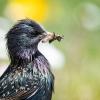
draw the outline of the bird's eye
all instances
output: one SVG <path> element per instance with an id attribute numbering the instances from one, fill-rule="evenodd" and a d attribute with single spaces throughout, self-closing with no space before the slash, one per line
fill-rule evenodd
<path id="1" fill-rule="evenodd" d="M 34 31 L 36 32 L 32 33 L 33 36 L 37 36 L 42 34 L 42 32 Z"/>
<path id="2" fill-rule="evenodd" d="M 30 35 L 31 37 L 35 37 L 39 35 L 39 33 L 37 32 L 31 32 Z"/>

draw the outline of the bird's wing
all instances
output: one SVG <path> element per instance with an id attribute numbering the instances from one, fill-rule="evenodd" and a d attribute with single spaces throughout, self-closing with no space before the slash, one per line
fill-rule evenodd
<path id="1" fill-rule="evenodd" d="M 33 96 L 38 90 L 39 92 L 39 90 L 41 87 L 42 86 L 39 81 L 40 81 L 40 79 L 38 75 L 34 73 L 34 76 L 32 76 L 33 72 L 33 69 L 22 69 L 24 70 L 9 67 L 8 68 L 2 76 L 1 75 L 0 82 L 0 98 L 10 98 L 10 99 L 14 98 L 12 99 L 16 98 L 16 99 L 17 100 L 17 98 L 23 98 L 27 97 L 28 96 L 32 93 L 33 93 Z M 22 67 L 18 67 L 16 68 L 20 68 Z"/>

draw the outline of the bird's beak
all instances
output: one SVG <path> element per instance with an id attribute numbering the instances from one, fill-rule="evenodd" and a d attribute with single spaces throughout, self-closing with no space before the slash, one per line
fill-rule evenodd
<path id="1" fill-rule="evenodd" d="M 45 32 L 43 33 L 44 37 L 42 40 L 43 43 L 49 42 L 50 41 L 54 38 L 55 34 L 51 32 Z"/>
<path id="2" fill-rule="evenodd" d="M 50 43 L 55 40 L 61 41 L 63 38 L 63 36 L 58 35 L 53 32 L 47 32 L 43 33 L 44 35 L 44 36 L 42 40 L 43 43 L 48 42 Z"/>

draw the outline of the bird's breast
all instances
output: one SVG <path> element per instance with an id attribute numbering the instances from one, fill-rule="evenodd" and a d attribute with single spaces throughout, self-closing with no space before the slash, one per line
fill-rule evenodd
<path id="1" fill-rule="evenodd" d="M 52 78 L 53 80 L 53 75 L 50 69 L 50 66 L 47 60 L 48 59 L 46 59 L 43 57 L 39 57 L 35 59 L 33 63 L 34 67 L 33 65 L 33 75 L 38 74 L 41 81 L 46 83 L 48 85 L 53 81 Z"/>
<path id="2" fill-rule="evenodd" d="M 41 89 L 40 91 L 42 91 L 38 94 L 41 94 L 42 98 L 44 96 L 46 96 L 47 99 L 49 95 L 50 96 L 52 94 L 54 82 L 54 77 L 49 67 L 50 67 L 48 61 L 43 57 L 39 57 L 37 58 L 29 65 L 27 66 L 30 67 L 31 65 L 31 69 L 32 68 L 30 72 L 33 72 L 31 73 L 33 78 L 33 84 L 35 81 L 38 85 L 39 83 L 39 85 Z M 43 100 L 45 100 L 44 98 Z"/>

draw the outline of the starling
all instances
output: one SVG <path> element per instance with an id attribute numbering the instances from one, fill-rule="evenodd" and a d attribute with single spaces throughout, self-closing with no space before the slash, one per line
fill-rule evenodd
<path id="1" fill-rule="evenodd" d="M 54 76 L 51 71 L 49 62 L 48 61 L 44 56 L 38 49 L 38 43 L 41 41 L 53 41 L 55 37 L 51 33 L 46 31 L 41 25 L 34 21 L 30 19 L 24 19 L 19 21 L 18 22 L 18 23 L 13 26 L 9 31 L 6 36 L 7 42 L 7 47 L 10 60 L 10 63 L 8 67 L 1 77 L 0 78 L 0 100 L 51 100 L 52 96 L 52 93 L 54 89 Z"/>

